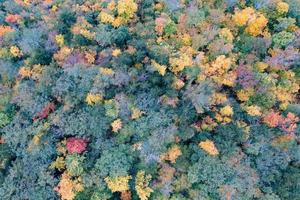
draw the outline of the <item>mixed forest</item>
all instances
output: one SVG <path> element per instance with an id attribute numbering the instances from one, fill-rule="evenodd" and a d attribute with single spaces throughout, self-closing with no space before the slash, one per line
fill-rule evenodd
<path id="1" fill-rule="evenodd" d="M 0 0 L 0 200 L 300 200 L 300 0 Z"/>

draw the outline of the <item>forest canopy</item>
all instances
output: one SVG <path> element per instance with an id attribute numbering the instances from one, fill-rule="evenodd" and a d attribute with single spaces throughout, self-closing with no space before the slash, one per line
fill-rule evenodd
<path id="1" fill-rule="evenodd" d="M 47 0 L 0 0 L 0 200 L 300 200 L 300 8 L 300 0 Z"/>

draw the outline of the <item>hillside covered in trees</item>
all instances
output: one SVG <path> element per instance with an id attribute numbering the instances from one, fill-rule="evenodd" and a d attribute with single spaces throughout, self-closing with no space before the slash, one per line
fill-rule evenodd
<path id="1" fill-rule="evenodd" d="M 0 200 L 300 200 L 300 4 L 300 0 L 0 0 Z"/>

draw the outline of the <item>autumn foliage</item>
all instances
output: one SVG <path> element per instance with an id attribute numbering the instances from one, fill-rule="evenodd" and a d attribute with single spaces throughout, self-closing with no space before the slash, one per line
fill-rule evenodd
<path id="1" fill-rule="evenodd" d="M 87 140 L 78 138 L 71 137 L 73 138 L 68 138 L 67 140 L 66 147 L 69 153 L 73 154 L 74 153 L 79 153 L 79 154 L 83 152 L 83 150 L 84 152 L 87 146 Z"/>
<path id="2" fill-rule="evenodd" d="M 299 200 L 300 192 L 300 0 L 0 0 L 0 200 L 214 200 Z"/>

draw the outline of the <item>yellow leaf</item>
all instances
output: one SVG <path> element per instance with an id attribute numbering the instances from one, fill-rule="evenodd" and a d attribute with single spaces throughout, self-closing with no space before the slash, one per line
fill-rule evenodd
<path id="1" fill-rule="evenodd" d="M 154 191 L 149 187 L 148 187 L 151 176 L 149 175 L 145 176 L 145 172 L 143 171 L 139 171 L 137 174 L 135 184 L 135 188 L 138 195 L 141 200 L 147 200 L 150 196 L 150 194 Z"/>
<path id="2" fill-rule="evenodd" d="M 112 23 L 114 21 L 114 17 L 111 15 L 105 12 L 101 12 L 99 16 L 100 21 L 103 23 Z"/>
<path id="3" fill-rule="evenodd" d="M 267 18 L 262 14 L 259 14 L 258 16 L 253 19 L 249 21 L 249 23 L 248 27 L 244 30 L 248 33 L 253 36 L 257 36 L 262 33 L 263 28 L 264 29 L 268 22 Z"/>
<path id="4" fill-rule="evenodd" d="M 217 156 L 219 153 L 218 149 L 215 146 L 213 142 L 214 141 L 208 140 L 204 141 L 201 141 L 199 144 L 200 149 L 201 148 L 209 154 L 213 156 Z"/>
<path id="5" fill-rule="evenodd" d="M 57 170 L 62 171 L 65 167 L 65 162 L 64 157 L 57 157 L 55 161 L 51 163 L 50 168 L 53 169 L 59 169 Z"/>
<path id="6" fill-rule="evenodd" d="M 23 78 L 26 77 L 31 77 L 32 74 L 30 69 L 26 67 L 21 67 L 19 70 L 19 76 L 20 74 Z"/>
<path id="7" fill-rule="evenodd" d="M 251 116 L 260 116 L 262 115 L 261 110 L 262 109 L 258 106 L 254 105 L 250 106 L 245 106 L 244 108 L 247 113 Z"/>
<path id="8" fill-rule="evenodd" d="M 138 7 L 136 3 L 135 4 L 134 0 L 119 0 L 118 3 L 117 8 L 119 17 L 120 16 L 126 16 L 126 18 L 132 18 L 134 16 L 135 12 L 137 12 Z"/>
<path id="9" fill-rule="evenodd" d="M 114 121 L 111 123 L 112 129 L 112 131 L 116 133 L 117 132 L 122 128 L 122 123 L 121 119 L 118 119 Z"/>
<path id="10" fill-rule="evenodd" d="M 171 163 L 175 163 L 177 158 L 181 155 L 182 155 L 182 153 L 179 146 L 177 145 L 174 146 L 167 151 L 166 153 L 161 155 L 161 160 L 167 160 L 171 162 Z"/>
<path id="11" fill-rule="evenodd" d="M 121 54 L 121 50 L 119 49 L 114 49 L 116 50 L 113 50 L 112 54 L 115 58 L 116 57 Z"/>
<path id="12" fill-rule="evenodd" d="M 22 53 L 20 49 L 16 46 L 11 46 L 10 49 L 10 53 L 15 57 L 21 57 L 22 55 Z"/>
<path id="13" fill-rule="evenodd" d="M 153 67 L 160 75 L 164 76 L 166 72 L 167 67 L 165 65 L 161 65 L 156 62 L 155 60 L 151 60 L 151 63 Z"/>
<path id="14" fill-rule="evenodd" d="M 58 45 L 59 47 L 60 45 L 60 47 L 64 45 L 64 36 L 61 34 L 55 36 L 55 40 Z"/>
<path id="15" fill-rule="evenodd" d="M 285 2 L 279 2 L 278 4 L 277 2 L 277 7 L 276 8 L 279 13 L 284 14 L 282 13 L 287 13 L 289 9 L 289 4 L 288 4 Z"/>
<path id="16" fill-rule="evenodd" d="M 86 96 L 86 101 L 88 105 L 93 105 L 97 103 L 100 103 L 103 99 L 103 98 L 100 94 L 96 94 L 88 93 L 87 98 Z"/>
<path id="17" fill-rule="evenodd" d="M 233 110 L 231 106 L 228 105 L 226 106 L 222 108 L 221 107 L 220 114 L 223 116 L 232 116 L 233 114 Z"/>
<path id="18" fill-rule="evenodd" d="M 102 68 L 99 68 L 100 73 L 104 75 L 110 76 L 114 75 L 114 71 L 112 69 L 104 67 L 100 67 Z"/>
<path id="19" fill-rule="evenodd" d="M 80 178 L 74 179 L 76 180 L 71 179 L 70 175 L 66 172 L 64 172 L 58 185 L 55 190 L 60 194 L 62 200 L 73 200 L 78 192 L 84 191 L 83 190 L 83 186 Z"/>
<path id="20" fill-rule="evenodd" d="M 120 176 L 113 178 L 111 177 L 107 177 L 104 179 L 107 184 L 108 188 L 113 192 L 123 192 L 129 190 L 129 188 L 128 183 L 131 178 L 131 176 Z"/>
<path id="21" fill-rule="evenodd" d="M 241 26 L 246 25 L 246 24 L 251 17 L 252 16 L 255 14 L 255 10 L 253 8 L 249 7 L 248 7 L 244 9 L 239 11 L 236 11 L 232 18 L 236 25 Z"/>
<path id="22" fill-rule="evenodd" d="M 132 108 L 131 111 L 132 112 L 131 115 L 131 119 L 137 119 L 141 117 L 141 116 L 145 113 L 137 108 Z"/>

